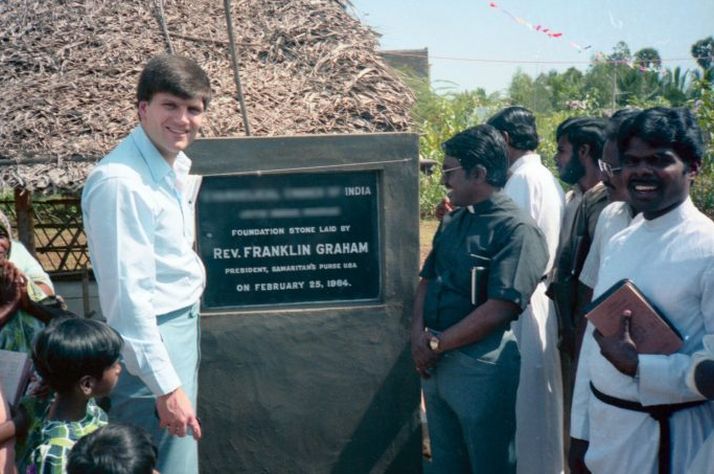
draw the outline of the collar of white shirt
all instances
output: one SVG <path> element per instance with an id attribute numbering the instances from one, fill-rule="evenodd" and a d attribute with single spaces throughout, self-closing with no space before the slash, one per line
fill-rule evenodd
<path id="1" fill-rule="evenodd" d="M 146 134 L 142 126 L 140 124 L 132 131 L 130 135 L 135 145 L 138 149 L 148 168 L 154 181 L 158 183 L 170 176 L 173 182 L 178 174 L 187 174 L 191 166 L 191 161 L 183 152 L 179 152 L 172 168 L 159 152 L 159 151 Z"/>
<path id="2" fill-rule="evenodd" d="M 541 164 L 541 159 L 538 153 L 529 153 L 522 156 L 518 159 L 510 166 L 509 171 L 511 173 L 515 172 L 519 168 L 527 164 L 532 163 L 536 163 Z"/>

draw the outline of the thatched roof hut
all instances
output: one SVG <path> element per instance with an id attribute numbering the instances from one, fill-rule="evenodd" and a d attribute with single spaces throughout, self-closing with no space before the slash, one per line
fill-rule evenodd
<path id="1" fill-rule="evenodd" d="M 0 186 L 46 192 L 78 190 L 93 163 L 113 147 L 136 123 L 134 93 L 136 81 L 146 59 L 171 47 L 175 52 L 195 58 L 210 74 L 214 95 L 202 136 L 239 136 L 245 134 L 232 75 L 224 3 L 213 0 L 162 0 L 86 0 L 18 0 L 0 3 L 0 85 L 5 99 L 0 102 L 0 161 L 11 166 L 0 166 Z M 232 13 L 241 78 L 251 132 L 256 136 L 325 133 L 404 131 L 409 127 L 408 111 L 413 99 L 412 94 L 378 56 L 376 35 L 348 13 L 348 0 L 233 0 Z"/>

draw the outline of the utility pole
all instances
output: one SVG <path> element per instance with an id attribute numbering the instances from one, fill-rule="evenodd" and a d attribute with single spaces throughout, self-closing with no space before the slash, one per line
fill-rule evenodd
<path id="1" fill-rule="evenodd" d="M 617 89 L 617 73 L 616 64 L 614 64 L 613 67 L 613 85 L 612 102 L 612 106 L 611 106 L 613 111 L 616 110 L 617 106 L 616 99 L 618 94 Z"/>

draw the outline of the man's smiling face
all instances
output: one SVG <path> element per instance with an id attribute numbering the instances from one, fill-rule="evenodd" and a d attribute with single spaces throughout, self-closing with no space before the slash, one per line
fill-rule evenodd
<path id="1" fill-rule="evenodd" d="M 168 93 L 162 92 L 155 94 L 150 101 L 139 101 L 139 114 L 142 126 L 148 137 L 158 149 L 164 158 L 172 161 L 178 153 L 185 150 L 192 143 L 200 128 L 204 114 L 204 106 L 202 98 L 194 98 L 184 99 Z"/>
<path id="2" fill-rule="evenodd" d="M 687 165 L 672 149 L 653 147 L 635 135 L 630 141 L 622 157 L 622 178 L 626 186 L 632 205 L 643 213 L 644 217 L 648 219 L 653 219 L 668 212 L 686 200 L 689 195 L 690 183 L 697 171 L 696 165 Z"/>

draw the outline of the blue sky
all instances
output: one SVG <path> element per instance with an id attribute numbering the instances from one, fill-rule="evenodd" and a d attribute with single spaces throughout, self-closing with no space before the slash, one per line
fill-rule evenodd
<path id="1" fill-rule="evenodd" d="M 460 90 L 484 87 L 489 93 L 506 89 L 514 72 L 519 68 L 532 76 L 551 69 L 564 70 L 571 66 L 585 70 L 595 51 L 610 53 L 617 42 L 623 40 L 628 44 L 632 53 L 644 47 L 653 47 L 659 51 L 666 67 L 697 68 L 690 54 L 691 45 L 698 40 L 714 34 L 714 2 L 707 0 L 549 0 L 504 0 L 495 2 L 498 8 L 492 8 L 486 0 L 352 0 L 355 16 L 382 35 L 381 49 L 410 49 L 429 48 L 432 84 L 436 87 Z M 534 25 L 538 24 L 564 35 L 560 38 L 551 38 L 541 32 L 533 31 L 507 15 L 505 11 Z M 591 47 L 583 52 L 572 46 L 570 42 Z"/>

